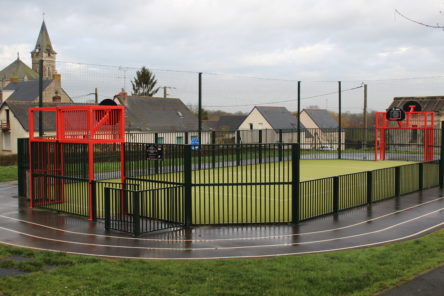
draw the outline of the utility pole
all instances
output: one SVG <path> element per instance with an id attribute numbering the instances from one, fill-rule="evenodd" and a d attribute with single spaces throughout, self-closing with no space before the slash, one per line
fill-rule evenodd
<path id="1" fill-rule="evenodd" d="M 164 86 L 160 88 L 163 88 L 163 97 L 165 98 L 169 97 L 168 96 L 167 90 L 170 89 L 176 89 L 175 87 L 167 86 Z"/>
<path id="2" fill-rule="evenodd" d="M 339 113 L 338 122 L 339 120 L 338 139 L 339 144 L 338 147 L 338 159 L 341 159 L 342 145 L 342 90 L 341 81 L 338 81 L 338 108 Z"/>
<path id="3" fill-rule="evenodd" d="M 98 88 L 95 88 L 95 94 L 94 92 L 95 98 L 95 103 L 97 106 L 98 102 Z"/>
<path id="4" fill-rule="evenodd" d="M 200 71 L 198 74 L 198 132 L 199 144 L 203 143 L 202 142 L 201 136 L 202 130 L 202 74 Z"/>
<path id="5" fill-rule="evenodd" d="M 297 123 L 297 142 L 300 146 L 301 137 L 300 134 L 301 130 L 300 125 L 301 122 L 300 121 L 301 109 L 300 111 L 301 105 L 301 81 L 298 81 L 297 94 L 297 118 L 298 116 Z"/>
<path id="6" fill-rule="evenodd" d="M 368 120 L 367 115 L 367 84 L 364 84 L 364 105 L 363 114 L 364 134 L 363 149 L 366 149 L 367 139 Z"/>
<path id="7" fill-rule="evenodd" d="M 43 107 L 43 64 L 43 60 L 42 58 L 39 62 L 39 103 L 38 105 L 40 108 Z M 43 137 L 43 112 L 39 111 L 39 137 Z"/>

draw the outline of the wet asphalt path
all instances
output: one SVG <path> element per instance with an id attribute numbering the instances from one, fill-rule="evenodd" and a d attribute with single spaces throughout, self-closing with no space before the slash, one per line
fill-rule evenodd
<path id="1" fill-rule="evenodd" d="M 206 226 L 155 233 L 136 238 L 114 232 L 106 232 L 103 222 L 91 222 L 81 218 L 55 214 L 39 210 L 18 207 L 17 182 L 0 183 L 0 243 L 23 247 L 73 253 L 112 257 L 151 259 L 183 259 L 261 257 L 281 255 L 295 255 L 373 246 L 414 238 L 444 227 L 444 199 L 440 190 L 436 188 L 395 198 L 366 206 L 342 212 L 338 215 L 330 215 L 304 222 L 297 226 L 290 225 L 246 226 Z"/>

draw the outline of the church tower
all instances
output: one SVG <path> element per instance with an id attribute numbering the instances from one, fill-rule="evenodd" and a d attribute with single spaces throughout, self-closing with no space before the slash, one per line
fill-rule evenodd
<path id="1" fill-rule="evenodd" d="M 54 50 L 52 46 L 46 26 L 45 22 L 43 21 L 37 41 L 34 49 L 31 53 L 32 63 L 32 68 L 35 72 L 39 73 L 39 61 L 43 59 L 43 79 L 52 79 L 54 74 L 56 74 L 56 57 L 57 53 Z"/>

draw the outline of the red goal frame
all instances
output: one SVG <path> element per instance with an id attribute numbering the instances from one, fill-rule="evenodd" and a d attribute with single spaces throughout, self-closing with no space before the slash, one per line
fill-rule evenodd
<path id="1" fill-rule="evenodd" d="M 424 147 L 424 161 L 432 161 L 434 158 L 434 152 L 433 148 L 434 144 L 434 112 L 419 112 L 413 110 L 417 107 L 413 105 L 408 107 L 411 109 L 407 112 L 405 112 L 405 119 L 401 120 L 396 120 L 387 118 L 387 112 L 376 112 L 375 139 L 375 160 L 385 160 L 386 142 L 386 134 L 387 130 L 424 130 L 424 139 L 423 143 Z"/>
<path id="2" fill-rule="evenodd" d="M 121 143 L 120 153 L 121 179 L 122 185 L 125 181 L 124 158 L 125 129 L 124 106 L 87 105 L 47 107 L 29 108 L 28 112 L 29 136 L 29 163 L 32 164 L 32 153 L 31 148 L 33 142 L 72 143 L 88 144 L 88 170 L 89 192 L 89 219 L 93 220 L 93 198 L 92 194 L 93 190 L 94 172 L 94 145 L 105 143 Z M 36 113 L 55 112 L 55 135 L 36 136 L 34 133 Z M 57 163 L 45 163 L 41 164 L 41 171 L 45 171 L 45 168 L 51 168 L 52 171 L 58 171 L 63 177 L 64 163 L 64 154 L 62 147 L 55 157 Z M 64 202 L 64 182 L 62 181 L 59 189 L 61 197 L 59 201 Z M 30 185 L 30 207 L 33 208 L 33 183 L 31 180 Z M 34 166 L 30 165 L 30 175 L 32 176 Z M 42 163 L 39 159 L 38 163 Z"/>

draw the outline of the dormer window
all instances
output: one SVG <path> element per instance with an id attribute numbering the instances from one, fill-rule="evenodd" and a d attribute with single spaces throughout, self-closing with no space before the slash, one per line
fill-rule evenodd
<path id="1" fill-rule="evenodd" d="M 177 113 L 180 118 L 184 118 L 183 114 L 179 111 L 177 111 Z"/>

